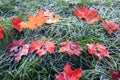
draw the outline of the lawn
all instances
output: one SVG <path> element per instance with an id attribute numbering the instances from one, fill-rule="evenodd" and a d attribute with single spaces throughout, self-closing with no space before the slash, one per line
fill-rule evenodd
<path id="1" fill-rule="evenodd" d="M 4 37 L 5 38 L 0 40 L 0 80 L 54 80 L 55 78 L 55 74 L 60 74 L 63 70 L 65 65 L 68 63 L 71 65 L 73 70 L 79 68 L 83 69 L 82 70 L 82 74 L 83 74 L 80 80 L 111 80 L 110 69 L 111 68 L 116 71 L 120 71 L 120 32 L 118 31 L 117 31 L 113 34 L 108 34 L 106 30 L 102 27 L 102 22 L 105 20 L 110 20 L 115 22 L 115 23 L 119 25 L 120 23 L 120 1 L 118 0 L 64 0 L 0 0 L 0 25 L 3 26 L 4 30 L 3 31 Z M 13 56 L 6 56 L 6 54 L 8 50 L 6 46 L 11 43 L 14 39 L 18 40 L 22 39 L 26 42 L 24 43 L 30 44 L 34 41 L 36 40 L 47 41 L 54 41 L 56 46 L 55 51 L 52 55 L 48 53 L 41 57 L 39 57 L 36 53 L 36 52 L 31 53 L 31 52 L 26 56 L 22 56 L 22 59 L 17 63 L 14 62 L 15 57 Z M 27 21 L 28 15 L 32 14 L 36 15 L 38 10 L 40 10 L 40 9 L 44 10 L 49 9 L 50 11 L 60 15 L 60 22 L 59 22 L 52 24 L 44 24 L 42 27 L 38 27 L 33 30 L 28 29 L 24 29 L 20 32 L 14 29 L 12 24 L 11 22 L 11 18 L 15 18 L 20 17 L 23 21 Z M 78 18 L 74 15 L 74 10 L 75 12 L 74 6 L 82 7 L 83 4 L 86 4 L 87 8 L 93 8 L 98 11 L 99 14 L 102 18 L 102 20 L 94 23 L 95 24 L 89 24 Z M 79 56 L 73 55 L 69 56 L 66 52 L 63 53 L 59 52 L 60 44 L 62 42 L 66 42 L 64 41 L 69 40 L 74 42 L 78 42 L 78 43 L 82 48 L 81 54 Z M 109 52 L 110 58 L 105 57 L 104 56 L 102 60 L 99 60 L 97 56 L 89 54 L 87 50 L 87 44 L 91 44 L 92 43 L 98 43 L 103 45 L 107 47 L 107 49 Z"/>

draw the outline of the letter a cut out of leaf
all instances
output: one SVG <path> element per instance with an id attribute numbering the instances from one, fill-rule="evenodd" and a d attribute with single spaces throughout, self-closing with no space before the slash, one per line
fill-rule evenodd
<path id="1" fill-rule="evenodd" d="M 25 44 L 24 42 L 25 41 L 21 39 L 19 40 L 13 40 L 12 43 L 9 44 L 5 47 L 9 49 L 8 54 L 7 52 L 6 56 L 14 56 L 15 57 L 15 61 L 16 63 L 20 61 L 23 55 L 28 55 L 29 48 L 29 44 Z"/>

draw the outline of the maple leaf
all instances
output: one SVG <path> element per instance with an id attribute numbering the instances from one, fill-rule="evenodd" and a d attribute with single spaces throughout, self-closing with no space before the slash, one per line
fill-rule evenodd
<path id="1" fill-rule="evenodd" d="M 54 53 L 55 45 L 55 43 L 54 42 L 42 41 L 35 41 L 31 44 L 30 48 L 30 52 L 34 52 L 36 50 L 38 51 L 36 52 L 40 57 L 46 54 L 47 52 L 47 51 L 52 54 Z"/>
<path id="2" fill-rule="evenodd" d="M 80 10 L 80 8 L 76 6 L 74 6 L 75 10 L 74 14 L 79 18 L 84 18 L 86 16 L 84 15 L 88 10 L 84 4 L 83 6 Z"/>
<path id="3" fill-rule="evenodd" d="M 44 15 L 49 19 L 45 22 L 48 24 L 50 24 L 55 23 L 60 21 L 59 18 L 60 20 L 60 15 L 55 15 L 54 12 L 51 12 L 47 9 L 44 13 Z"/>
<path id="4" fill-rule="evenodd" d="M 48 19 L 46 18 L 43 11 L 41 10 L 39 10 L 37 15 L 36 18 L 36 25 L 40 27 L 44 24 L 45 24 Z"/>
<path id="5" fill-rule="evenodd" d="M 60 20 L 60 15 L 56 15 L 54 16 L 49 18 L 46 22 L 48 24 L 56 23 L 60 21 L 59 18 Z"/>
<path id="6" fill-rule="evenodd" d="M 11 20 L 14 28 L 20 32 L 22 31 L 22 29 L 19 24 L 20 23 L 23 21 L 19 18 L 12 18 Z"/>
<path id="7" fill-rule="evenodd" d="M 15 56 L 15 61 L 16 63 L 20 61 L 22 56 L 25 55 L 27 55 L 29 50 L 29 45 L 24 43 L 24 40 L 20 39 L 21 40 L 13 40 L 12 43 L 9 44 L 5 47 L 9 49 L 8 54 L 7 52 L 6 56 Z"/>
<path id="8" fill-rule="evenodd" d="M 65 64 L 64 71 L 59 74 L 55 74 L 55 80 L 79 80 L 80 77 L 82 77 L 82 72 L 81 68 L 80 68 L 73 70 L 71 69 L 71 65 L 67 63 L 67 64 L 66 66 Z"/>
<path id="9" fill-rule="evenodd" d="M 53 17 L 54 16 L 54 12 L 51 12 L 47 9 L 48 10 L 44 11 L 44 15 L 47 17 Z"/>
<path id="10" fill-rule="evenodd" d="M 101 60 L 103 56 L 105 56 L 109 58 L 110 58 L 109 53 L 105 46 L 97 43 L 98 44 L 87 44 L 88 48 L 88 50 L 89 54 L 93 54 L 99 57 L 99 60 Z"/>
<path id="11" fill-rule="evenodd" d="M 79 52 L 83 50 L 82 49 L 77 42 L 72 42 L 68 40 L 65 42 L 63 42 L 59 45 L 61 45 L 61 47 L 59 51 L 60 52 L 66 52 L 66 50 L 69 56 L 73 54 L 77 55 L 77 56 L 81 53 Z"/>
<path id="12" fill-rule="evenodd" d="M 102 23 L 102 27 L 106 30 L 107 30 L 108 34 L 112 34 L 113 33 L 118 29 L 120 32 L 120 27 L 112 21 L 105 21 Z"/>
<path id="13" fill-rule="evenodd" d="M 92 24 L 96 22 L 97 22 L 102 19 L 99 15 L 98 17 L 98 11 L 95 10 L 91 8 L 89 9 L 87 9 L 85 5 L 80 9 L 79 7 L 75 6 L 74 9 L 75 7 L 75 12 L 73 13 L 77 16 L 76 17 L 83 19 L 84 19 L 85 22 Z"/>
<path id="14" fill-rule="evenodd" d="M 117 72 L 115 72 L 111 67 L 110 72 L 110 73 L 112 80 L 120 80 L 120 70 Z"/>
<path id="15" fill-rule="evenodd" d="M 39 27 L 40 27 L 44 24 L 46 23 L 47 19 L 44 15 L 44 12 L 41 10 L 39 10 L 36 16 L 32 15 L 28 15 L 28 21 L 26 22 L 21 22 L 20 24 L 22 29 L 23 28 L 28 28 L 33 30 L 34 29 L 38 26 Z"/>
<path id="16" fill-rule="evenodd" d="M 0 27 L 0 39 L 3 39 L 4 37 L 3 33 L 3 29 L 4 28 Z"/>

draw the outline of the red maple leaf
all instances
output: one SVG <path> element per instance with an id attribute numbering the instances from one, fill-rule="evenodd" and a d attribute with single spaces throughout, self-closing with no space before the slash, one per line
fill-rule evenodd
<path id="1" fill-rule="evenodd" d="M 73 70 L 71 69 L 71 65 L 67 63 L 67 65 L 65 65 L 64 70 L 64 71 L 59 74 L 55 74 L 55 80 L 79 80 L 80 78 L 81 76 L 82 78 L 82 72 L 81 68 L 80 68 Z"/>
<path id="2" fill-rule="evenodd" d="M 22 29 L 20 25 L 20 23 L 23 21 L 19 18 L 12 18 L 11 20 L 14 28 L 20 32 L 22 31 Z"/>
<path id="3" fill-rule="evenodd" d="M 108 51 L 105 46 L 102 45 L 97 43 L 98 44 L 87 44 L 88 46 L 88 50 L 89 54 L 93 54 L 99 57 L 99 60 L 101 60 L 103 56 L 105 56 L 109 58 L 110 58 L 109 52 Z"/>
<path id="4" fill-rule="evenodd" d="M 106 30 L 107 30 L 108 34 L 112 34 L 113 33 L 118 29 L 120 32 L 120 27 L 112 21 L 105 21 L 102 23 L 102 27 Z"/>
<path id="5" fill-rule="evenodd" d="M 95 10 L 91 8 L 89 9 L 87 9 L 85 5 L 80 9 L 79 7 L 75 6 L 74 9 L 75 7 L 75 12 L 73 13 L 77 16 L 76 17 L 83 19 L 84 19 L 85 22 L 92 24 L 102 19 L 100 18 L 102 17 L 98 16 L 98 11 Z"/>
<path id="6" fill-rule="evenodd" d="M 29 45 L 24 43 L 24 40 L 20 39 L 21 40 L 13 40 L 12 43 L 9 44 L 5 47 L 9 49 L 8 54 L 7 52 L 6 56 L 15 56 L 15 62 L 19 62 L 20 61 L 22 56 L 25 55 L 27 55 L 29 50 Z"/>
<path id="7" fill-rule="evenodd" d="M 72 42 L 68 40 L 65 42 L 63 42 L 59 45 L 61 45 L 61 47 L 59 51 L 60 52 L 66 52 L 66 50 L 69 55 L 70 55 L 74 54 L 78 56 L 82 50 L 82 49 L 77 42 Z"/>
<path id="8" fill-rule="evenodd" d="M 3 29 L 4 28 L 0 27 L 0 39 L 3 39 L 4 37 L 3 33 Z"/>
<path id="9" fill-rule="evenodd" d="M 52 54 L 54 53 L 55 45 L 55 43 L 54 42 L 44 41 L 34 41 L 30 47 L 30 52 L 34 52 L 36 50 L 38 51 L 36 52 L 40 57 L 46 54 L 47 52 L 47 51 Z"/>
<path id="10" fill-rule="evenodd" d="M 120 70 L 117 72 L 116 72 L 112 69 L 110 69 L 110 73 L 112 80 L 120 80 Z"/>

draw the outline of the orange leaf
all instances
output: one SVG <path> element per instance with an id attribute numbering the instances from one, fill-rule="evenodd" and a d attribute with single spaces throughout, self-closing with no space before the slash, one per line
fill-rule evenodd
<path id="1" fill-rule="evenodd" d="M 59 74 L 55 74 L 55 80 L 79 80 L 80 77 L 82 77 L 82 72 L 81 68 L 80 68 L 73 70 L 71 69 L 71 65 L 67 63 L 67 64 L 66 66 L 65 64 L 64 71 Z"/>
<path id="2" fill-rule="evenodd" d="M 46 23 L 47 18 L 44 16 L 44 12 L 41 10 L 37 12 L 39 13 L 35 16 L 33 15 L 29 15 L 28 17 L 28 21 L 26 22 L 21 22 L 20 24 L 22 29 L 23 28 L 28 28 L 33 30 L 34 29 L 38 26 L 40 27 L 41 26 Z"/>
<path id="3" fill-rule="evenodd" d="M 87 44 L 88 46 L 88 50 L 89 54 L 93 54 L 99 57 L 99 60 L 101 60 L 103 56 L 105 56 L 109 58 L 110 58 L 109 52 L 108 51 L 105 46 L 102 45 L 97 43 L 98 44 Z"/>

